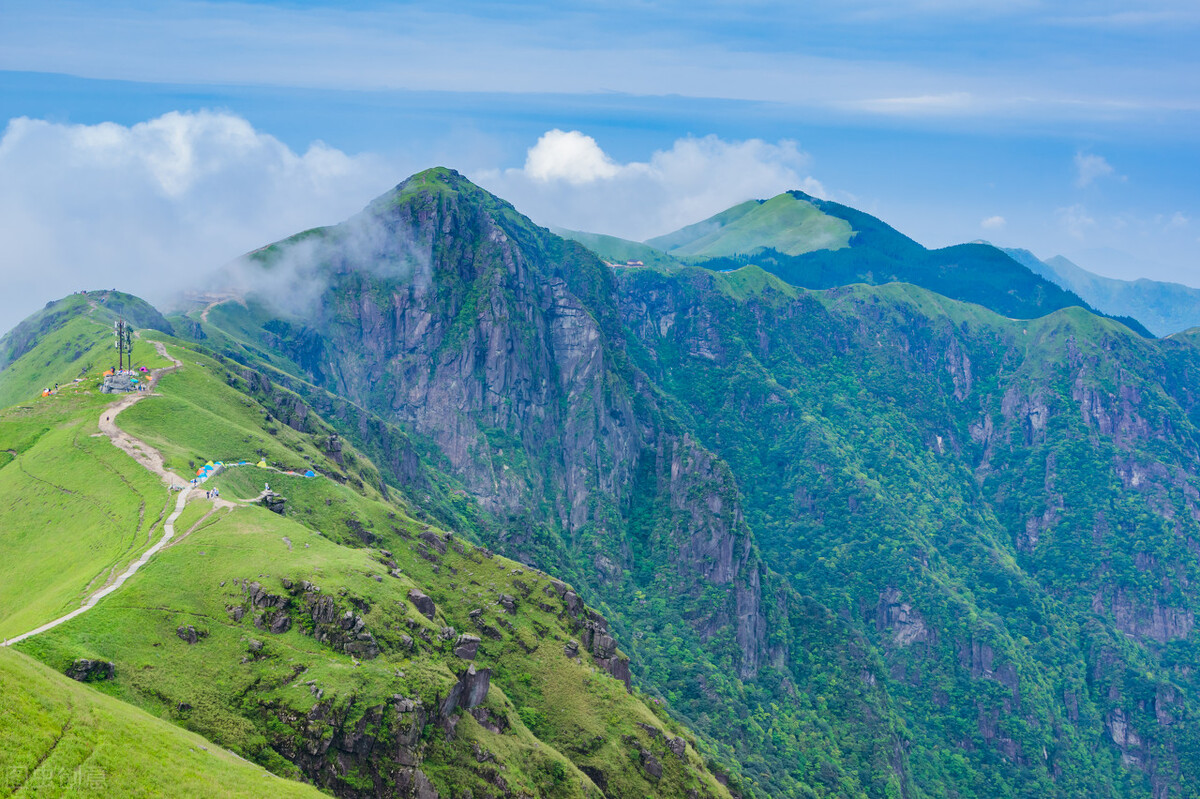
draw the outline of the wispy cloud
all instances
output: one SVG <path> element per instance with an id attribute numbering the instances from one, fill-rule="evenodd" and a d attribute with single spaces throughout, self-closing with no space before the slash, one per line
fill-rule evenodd
<path id="1" fill-rule="evenodd" d="M 1096 221 L 1089 214 L 1084 206 L 1077 204 L 1056 209 L 1056 217 L 1060 225 L 1071 237 L 1081 240 L 1085 239 L 1089 231 L 1096 226 Z"/>
<path id="2" fill-rule="evenodd" d="M 1074 159 L 1076 171 L 1076 185 L 1081 188 L 1087 187 L 1100 178 L 1114 176 L 1116 171 L 1103 156 L 1081 152 L 1076 152 Z"/>
<path id="3" fill-rule="evenodd" d="M 1003 216 L 998 215 L 994 215 L 983 219 L 980 223 L 981 227 L 987 230 L 1001 230 L 1006 226 L 1007 222 Z"/>
<path id="4" fill-rule="evenodd" d="M 872 98 L 854 101 L 848 101 L 845 106 L 881 114 L 908 115 L 914 116 L 960 114 L 978 104 L 969 92 L 950 92 L 952 93 L 899 97 Z"/>

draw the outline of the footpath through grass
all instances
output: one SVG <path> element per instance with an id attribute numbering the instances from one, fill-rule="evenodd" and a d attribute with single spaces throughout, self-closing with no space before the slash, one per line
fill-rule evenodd
<path id="1" fill-rule="evenodd" d="M 183 476 L 190 476 L 207 461 L 267 460 L 273 466 L 302 471 L 325 460 L 314 439 L 270 418 L 262 406 L 224 381 L 225 368 L 210 358 L 180 347 L 169 346 L 167 350 L 183 361 L 183 369 L 164 376 L 159 382 L 154 396 L 147 398 L 121 414 L 118 422 L 124 430 L 153 446 L 163 454 L 167 468 Z"/>
<path id="2" fill-rule="evenodd" d="M 97 417 L 113 399 L 83 385 L 71 384 L 59 392 L 0 412 L 0 532 L 0 638 L 22 633 L 78 607 L 81 601 L 140 554 L 160 532 L 169 497 L 161 482 L 98 433 Z"/>

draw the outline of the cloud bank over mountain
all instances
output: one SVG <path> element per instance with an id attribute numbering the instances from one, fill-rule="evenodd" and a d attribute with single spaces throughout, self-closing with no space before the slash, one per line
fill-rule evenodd
<path id="1" fill-rule="evenodd" d="M 180 290 L 209 284 L 208 276 L 242 253 L 305 229 L 347 219 L 407 174 L 406 166 L 374 154 L 351 155 L 317 141 L 301 153 L 228 111 L 202 111 L 193 113 L 172 112 L 137 124 L 72 125 L 22 117 L 10 120 L 0 140 L 0 240 L 6 241 L 7 292 L 0 300 L 0 329 L 7 329 L 50 298 L 83 288 L 121 288 L 164 303 Z M 823 196 L 825 189 L 805 172 L 811 159 L 795 142 L 726 141 L 714 136 L 681 139 L 642 162 L 618 163 L 591 137 L 577 131 L 550 130 L 530 148 L 522 168 L 489 170 L 474 177 L 542 224 L 584 228 L 643 238 L 688 224 L 751 197 L 765 197 L 796 187 Z"/>
<path id="2" fill-rule="evenodd" d="M 0 328 L 6 329 L 47 300 L 81 288 L 121 288 L 160 301 L 245 251 L 306 228 L 341 221 L 396 181 L 373 155 L 352 156 L 316 141 L 300 154 L 236 115 L 207 111 L 195 113 L 170 113 L 129 127 L 117 124 L 69 125 L 26 118 L 11 119 L 0 140 L 0 238 L 5 242 L 6 291 L 0 301 Z"/>

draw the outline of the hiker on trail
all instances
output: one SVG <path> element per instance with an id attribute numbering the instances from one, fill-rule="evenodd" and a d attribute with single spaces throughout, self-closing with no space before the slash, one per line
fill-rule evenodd
<path id="1" fill-rule="evenodd" d="M 264 484 L 264 493 L 266 493 L 270 491 L 269 486 L 269 484 L 265 483 Z"/>

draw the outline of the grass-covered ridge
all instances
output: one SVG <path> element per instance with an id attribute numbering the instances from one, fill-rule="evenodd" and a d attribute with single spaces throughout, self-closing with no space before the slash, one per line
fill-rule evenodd
<path id="1" fill-rule="evenodd" d="M 115 319 L 123 317 L 136 326 L 170 331 L 170 324 L 152 307 L 132 295 L 105 291 L 73 294 L 51 303 L 0 338 L 0 409 L 40 395 L 42 390 L 58 384 L 64 385 L 78 378 L 97 375 L 117 363 L 112 327 Z M 162 366 L 152 347 L 140 341 L 134 343 L 133 362 L 139 366 Z"/>
<path id="2" fill-rule="evenodd" d="M 114 398 L 96 391 L 100 378 L 93 374 L 79 383 L 66 383 L 56 395 L 33 397 L 0 412 L 0 556 L 0 637 L 18 635 L 77 607 L 87 595 L 100 588 L 158 537 L 168 500 L 159 480 L 115 447 L 98 430 L 98 419 Z"/>
<path id="3" fill-rule="evenodd" d="M 855 231 L 846 220 L 825 213 L 801 193 L 786 192 L 767 200 L 747 201 L 712 217 L 667 235 L 648 240 L 646 244 L 679 257 L 720 257 L 752 254 L 765 248 L 793 256 L 817 250 L 838 250 L 848 246 Z"/>
<path id="4" fill-rule="evenodd" d="M 175 342 L 167 348 L 184 366 L 161 380 L 159 391 L 124 411 L 117 423 L 164 454 L 167 466 L 185 473 L 199 459 L 229 460 L 259 454 L 274 468 L 233 468 L 206 483 L 224 495 L 220 508 L 197 492 L 176 522 L 176 538 L 115 593 L 75 619 L 16 645 L 61 672 L 81 658 L 114 663 L 115 677 L 91 686 L 218 743 L 284 777 L 303 779 L 343 796 L 416 795 L 426 780 L 444 796 L 497 791 L 528 796 L 727 796 L 696 751 L 696 739 L 609 674 L 623 657 L 600 620 L 562 583 L 411 517 L 403 504 L 385 501 L 374 464 L 347 442 L 334 457 L 327 448 L 330 429 L 300 398 L 252 371 Z M 104 546 L 119 546 L 131 528 L 141 539 L 136 503 L 158 501 L 145 522 L 160 518 L 169 494 L 156 478 L 91 430 L 109 399 L 73 386 L 71 391 L 11 410 L 0 423 L 17 455 L 0 468 L 0 479 L 17 466 L 33 470 L 42 454 L 73 499 L 95 484 L 100 496 L 87 498 L 87 511 L 105 517 L 110 525 L 95 535 Z M 27 547 L 1 527 L 8 575 L 37 574 L 38 557 L 56 558 L 50 540 Z M 32 586 L 8 598 L 22 631 L 62 607 L 43 608 L 44 587 Z M 37 497 L 38 526 L 77 534 L 81 513 Z M 446 699 L 467 679 L 472 666 L 487 689 L 480 705 Z M 281 514 L 236 502 L 256 497 L 265 481 L 286 499 Z M 109 789 L 138 796 L 140 778 L 114 770 Z M 103 724 L 94 735 L 105 746 L 125 739 Z M 320 477 L 287 476 L 276 470 L 317 467 Z M 435 608 L 426 616 L 416 592 L 427 595 Z M 145 481 L 143 500 L 130 488 Z M 12 729 L 0 715 L 0 734 Z M 240 795 L 233 779 L 226 795 Z M 30 498 L 28 486 L 13 492 Z"/>
<path id="5" fill-rule="evenodd" d="M 5 796 L 140 797 L 231 797 L 318 797 L 324 795 L 310 786 L 284 780 L 190 732 L 68 678 L 18 652 L 0 648 L 0 764 L 0 790 Z"/>

